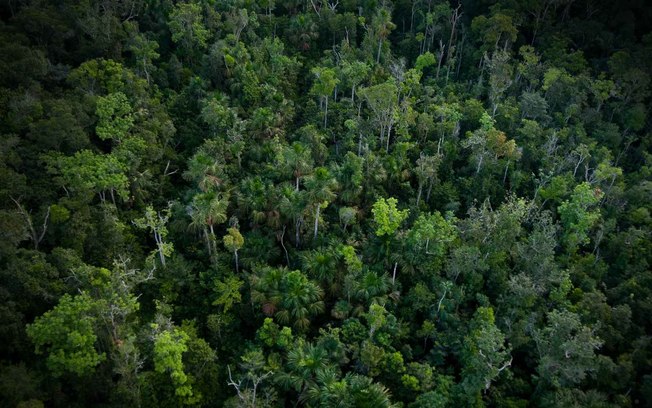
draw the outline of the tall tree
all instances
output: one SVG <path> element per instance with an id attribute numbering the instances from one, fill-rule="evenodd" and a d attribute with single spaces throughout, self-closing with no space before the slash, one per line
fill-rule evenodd
<path id="1" fill-rule="evenodd" d="M 334 70 L 330 68 L 322 67 L 316 67 L 312 69 L 312 74 L 316 77 L 312 87 L 311 92 L 318 96 L 320 100 L 320 106 L 324 111 L 324 118 L 323 127 L 327 129 L 328 121 L 328 108 L 329 98 L 338 84 L 339 81 Z"/>
<path id="2" fill-rule="evenodd" d="M 315 214 L 313 240 L 317 238 L 318 232 L 320 213 L 322 206 L 327 206 L 329 202 L 333 200 L 336 196 L 334 191 L 337 187 L 337 183 L 326 168 L 322 167 L 315 169 L 314 173 L 307 179 L 306 183 L 307 195 L 308 199 L 315 207 Z"/>

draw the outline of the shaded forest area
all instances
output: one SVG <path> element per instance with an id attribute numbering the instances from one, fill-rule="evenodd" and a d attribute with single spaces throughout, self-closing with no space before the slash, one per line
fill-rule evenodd
<path id="1" fill-rule="evenodd" d="M 4 407 L 429 407 L 652 407 L 652 139 L 651 135 L 652 7 L 644 1 L 572 0 L 392 0 L 56 0 L 3 0 L 0 5 L 0 404 Z"/>

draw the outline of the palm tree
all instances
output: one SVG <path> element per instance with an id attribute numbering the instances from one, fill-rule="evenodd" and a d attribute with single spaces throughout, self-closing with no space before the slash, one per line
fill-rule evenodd
<path id="1" fill-rule="evenodd" d="M 278 322 L 286 325 L 291 324 L 299 331 L 305 331 L 309 326 L 310 322 L 309 318 L 324 311 L 323 291 L 316 283 L 310 280 L 300 271 L 288 271 L 286 267 L 280 268 L 265 268 L 252 275 L 251 279 L 252 285 L 252 301 L 262 304 L 263 312 L 269 316 L 273 315 L 277 318 Z"/>
<path id="2" fill-rule="evenodd" d="M 318 167 L 315 171 L 313 175 L 309 177 L 306 183 L 308 199 L 315 207 L 314 235 L 312 239 L 316 239 L 318 234 L 319 219 L 321 206 L 326 205 L 336 197 L 334 191 L 337 187 L 337 181 L 331 177 L 329 172 L 325 167 Z"/>
<path id="3" fill-rule="evenodd" d="M 295 180 L 295 188 L 298 192 L 300 184 L 300 179 L 311 172 L 313 167 L 313 161 L 310 148 L 308 148 L 305 144 L 298 142 L 294 142 L 290 147 L 283 147 L 281 161 L 282 159 L 282 165 L 287 171 L 291 172 Z"/>
<path id="4" fill-rule="evenodd" d="M 387 388 L 380 384 L 373 382 L 372 378 L 356 374 L 349 373 L 342 379 L 339 380 L 334 370 L 322 370 L 317 373 L 317 379 L 319 386 L 309 389 L 307 399 L 316 406 L 335 407 L 389 408 L 393 406 L 390 400 L 390 394 Z"/>
<path id="5" fill-rule="evenodd" d="M 316 39 L 319 35 L 317 26 L 313 21 L 311 15 L 307 14 L 299 14 L 290 20 L 290 28 L 289 37 L 292 42 L 296 44 L 299 49 L 304 52 L 309 50 L 314 39 Z"/>
<path id="6" fill-rule="evenodd" d="M 347 204 L 354 204 L 359 202 L 359 198 L 362 191 L 365 180 L 363 172 L 364 159 L 351 152 L 347 152 L 341 165 L 336 165 L 335 171 L 341 191 L 339 198 Z"/>
<path id="7" fill-rule="evenodd" d="M 188 212 L 191 217 L 192 221 L 190 225 L 191 228 L 203 230 L 208 249 L 209 255 L 215 252 L 216 239 L 214 230 L 214 226 L 224 223 L 227 219 L 227 211 L 229 200 L 229 194 L 222 194 L 212 191 L 199 193 L 194 196 L 190 205 L 188 208 Z"/>
<path id="8" fill-rule="evenodd" d="M 389 288 L 388 278 L 384 275 L 379 275 L 375 272 L 369 271 L 363 275 L 361 280 L 357 283 L 356 296 L 360 301 L 368 302 L 374 298 L 384 295 L 388 292 Z"/>
<path id="9" fill-rule="evenodd" d="M 207 140 L 198 150 L 188 162 L 188 169 L 184 174 L 184 178 L 188 180 L 193 181 L 202 192 L 210 191 L 223 185 L 225 176 L 224 171 L 225 165 L 221 147 L 216 140 Z"/>
<path id="10" fill-rule="evenodd" d="M 349 392 L 353 401 L 352 406 L 363 408 L 389 408 L 393 406 L 390 400 L 390 394 L 388 389 L 381 384 L 375 383 L 371 378 L 364 376 L 350 373 L 346 375 L 345 380 L 348 386 Z"/>
<path id="11" fill-rule="evenodd" d="M 253 273 L 250 278 L 251 284 L 251 298 L 252 302 L 261 304 L 263 313 L 268 316 L 273 316 L 277 309 L 281 299 L 281 288 L 283 277 L 286 272 L 286 268 L 275 268 L 265 267 L 261 269 L 254 269 Z"/>
<path id="12" fill-rule="evenodd" d="M 283 324 L 291 324 L 300 331 L 304 331 L 309 327 L 310 321 L 308 318 L 324 311 L 324 303 L 321 299 L 323 296 L 323 290 L 314 282 L 309 280 L 304 274 L 299 271 L 293 271 L 286 274 L 282 280 L 281 297 L 280 305 L 281 309 L 276 314 L 278 321 Z"/>
<path id="13" fill-rule="evenodd" d="M 317 250 L 309 252 L 303 255 L 303 264 L 311 277 L 318 280 L 322 285 L 328 288 L 331 293 L 336 293 L 339 285 L 339 276 L 338 263 L 339 253 L 330 247 L 325 248 L 321 248 Z"/>
<path id="14" fill-rule="evenodd" d="M 254 224 L 260 224 L 265 220 L 268 207 L 268 199 L 270 195 L 271 185 L 263 181 L 260 176 L 245 178 L 240 184 L 236 196 L 238 213 L 241 219 L 253 219 Z"/>
<path id="15" fill-rule="evenodd" d="M 295 230 L 295 247 L 299 247 L 300 243 L 300 234 L 304 219 L 305 201 L 305 192 L 297 189 L 293 189 L 286 187 L 281 187 L 279 205 L 280 213 L 284 215 L 288 220 L 292 220 Z"/>
<path id="16" fill-rule="evenodd" d="M 334 369 L 329 363 L 327 351 L 322 348 L 300 339 L 295 343 L 294 347 L 289 350 L 287 356 L 287 371 L 279 373 L 276 379 L 282 387 L 289 390 L 292 389 L 299 394 L 298 399 L 301 402 L 318 402 L 315 397 L 315 390 L 320 388 L 319 384 L 324 377 L 334 377 Z"/>
<path id="17" fill-rule="evenodd" d="M 391 20 L 391 13 L 388 9 L 383 7 L 378 12 L 373 21 L 374 30 L 377 36 L 378 42 L 378 46 L 376 60 L 376 64 L 379 64 L 383 41 L 388 37 L 391 32 L 396 26 Z"/>

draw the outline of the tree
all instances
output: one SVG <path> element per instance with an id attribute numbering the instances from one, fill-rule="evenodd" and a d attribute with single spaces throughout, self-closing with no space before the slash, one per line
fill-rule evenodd
<path id="1" fill-rule="evenodd" d="M 375 407 L 382 408 L 389 408 L 393 406 L 390 399 L 390 392 L 386 387 L 379 383 L 374 382 L 371 378 L 361 375 L 352 373 L 348 373 L 340 380 L 333 376 L 320 376 L 321 385 L 310 390 L 311 396 L 311 400 L 317 401 L 323 406 L 339 406 L 369 408 Z"/>
<path id="2" fill-rule="evenodd" d="M 539 362 L 537 369 L 540 381 L 555 387 L 570 387 L 582 381 L 587 374 L 597 369 L 597 361 L 595 352 L 602 344 L 602 340 L 595 335 L 593 328 L 582 324 L 577 314 L 566 310 L 554 310 L 547 314 L 547 325 L 542 329 L 535 330 L 534 337 L 539 355 Z"/>
<path id="3" fill-rule="evenodd" d="M 304 223 L 304 214 L 306 206 L 305 191 L 300 191 L 297 189 L 286 186 L 280 190 L 280 199 L 278 205 L 281 214 L 285 216 L 287 220 L 291 220 L 294 225 L 295 233 L 295 247 L 299 247 L 301 240 L 301 230 Z"/>
<path id="4" fill-rule="evenodd" d="M 472 150 L 472 157 L 476 163 L 476 170 L 475 174 L 478 175 L 482 168 L 483 164 L 490 160 L 497 161 L 497 158 L 506 157 L 510 160 L 514 160 L 519 157 L 519 151 L 514 140 L 509 140 L 504 132 L 499 130 L 494 127 L 494 120 L 484 111 L 480 120 L 481 125 L 479 129 L 467 133 L 467 138 L 462 142 L 462 146 Z"/>
<path id="5" fill-rule="evenodd" d="M 470 333 L 465 337 L 462 356 L 463 368 L 463 380 L 461 385 L 468 397 L 470 403 L 478 399 L 480 391 L 488 390 L 492 382 L 500 373 L 511 365 L 512 361 L 509 348 L 505 346 L 505 336 L 495 325 L 493 308 L 481 307 L 476 310 L 470 326 Z"/>
<path id="6" fill-rule="evenodd" d="M 386 150 L 388 150 L 390 135 L 394 124 L 395 114 L 398 103 L 398 88 L 393 81 L 388 81 L 381 84 L 372 86 L 361 90 L 361 96 L 364 98 L 374 114 L 374 120 L 379 128 L 381 146 L 387 138 L 386 146 Z"/>
<path id="7" fill-rule="evenodd" d="M 308 329 L 310 322 L 309 317 L 324 311 L 324 303 L 321 299 L 324 291 L 315 283 L 310 280 L 300 271 L 288 271 L 281 269 L 266 268 L 260 277 L 254 277 L 252 282 L 255 292 L 252 293 L 252 298 L 263 304 L 263 309 L 266 314 L 275 316 L 281 324 L 292 324 L 299 332 L 304 332 Z"/>
<path id="8" fill-rule="evenodd" d="M 396 28 L 396 26 L 391 20 L 391 11 L 384 7 L 380 7 L 372 19 L 371 26 L 367 28 L 367 35 L 377 43 L 376 64 L 379 64 L 384 40 L 388 37 L 392 30 Z"/>
<path id="9" fill-rule="evenodd" d="M 206 27 L 203 22 L 202 10 L 200 5 L 192 1 L 187 3 L 177 3 L 170 14 L 168 24 L 170 30 L 172 34 L 172 40 L 176 43 L 191 57 L 193 48 L 201 49 L 205 48 L 210 37 L 210 32 Z"/>
<path id="10" fill-rule="evenodd" d="M 489 95 L 492 105 L 492 116 L 494 118 L 499 105 L 499 100 L 504 92 L 510 87 L 513 81 L 513 69 L 509 62 L 509 54 L 504 51 L 498 51 L 493 54 L 491 59 L 488 64 L 490 73 L 489 80 Z"/>
<path id="11" fill-rule="evenodd" d="M 439 139 L 437 147 L 437 153 L 440 154 L 444 146 L 444 142 L 447 137 L 452 140 L 456 140 L 460 131 L 460 122 L 463 117 L 459 104 L 455 103 L 443 103 L 445 104 L 435 106 L 435 116 L 439 118 L 439 122 L 433 125 L 439 135 Z"/>
<path id="12" fill-rule="evenodd" d="M 96 366 L 106 359 L 105 353 L 99 353 L 95 348 L 97 337 L 94 330 L 97 320 L 95 313 L 96 304 L 88 294 L 83 293 L 74 297 L 64 294 L 56 307 L 35 320 L 33 324 L 27 326 L 27 333 L 36 346 L 36 353 L 40 354 L 48 350 L 47 364 L 53 376 L 58 377 L 68 372 L 81 376 L 90 374 Z"/>
<path id="13" fill-rule="evenodd" d="M 431 191 L 434 181 L 437 179 L 438 169 L 443 158 L 441 155 L 429 156 L 422 153 L 416 163 L 415 173 L 416 173 L 418 181 L 418 192 L 416 201 L 416 205 L 418 208 L 421 199 L 423 187 L 427 182 L 428 188 L 426 196 L 426 202 L 429 201 Z"/>
<path id="14" fill-rule="evenodd" d="M 156 71 L 156 67 L 153 62 L 161 56 L 157 51 L 160 45 L 154 40 L 149 39 L 147 35 L 141 33 L 135 32 L 132 36 L 128 49 L 132 54 L 138 68 L 140 74 L 145 76 L 148 84 L 151 82 L 151 74 Z"/>
<path id="15" fill-rule="evenodd" d="M 590 208 L 597 204 L 602 196 L 602 192 L 598 189 L 594 189 L 586 182 L 576 186 L 571 196 L 571 200 L 565 200 L 558 208 L 562 225 L 564 229 L 563 241 L 569 252 L 575 251 L 579 245 L 585 244 L 589 242 L 588 230 L 593 227 L 600 217 L 600 213 L 599 209 L 591 211 Z"/>
<path id="16" fill-rule="evenodd" d="M 500 43 L 502 42 L 502 50 L 506 51 L 511 43 L 515 41 L 518 33 L 516 26 L 512 17 L 506 14 L 499 12 L 495 12 L 488 18 L 483 15 L 474 18 L 471 25 L 471 29 L 479 35 L 483 43 L 482 48 L 483 51 L 491 50 L 492 51 L 498 51 Z"/>
<path id="17" fill-rule="evenodd" d="M 277 163 L 281 170 L 291 173 L 295 180 L 295 187 L 296 191 L 299 191 L 300 183 L 300 179 L 311 172 L 313 168 L 313 160 L 311 156 L 311 150 L 304 144 L 299 142 L 295 142 L 290 146 L 283 146 L 278 157 L 276 159 Z"/>
<path id="18" fill-rule="evenodd" d="M 364 176 L 363 169 L 364 159 L 356 155 L 352 152 L 347 152 L 342 163 L 342 164 L 336 166 L 335 172 L 340 190 L 338 198 L 346 203 L 353 204 L 357 202 L 363 189 Z"/>
<path id="19" fill-rule="evenodd" d="M 164 268 L 166 265 L 165 258 L 171 255 L 173 250 L 173 244 L 165 241 L 168 234 L 167 223 L 170 217 L 171 208 L 169 204 L 162 212 L 155 212 L 152 206 L 147 206 L 146 208 L 144 217 L 136 219 L 133 222 L 137 228 L 151 231 L 154 236 L 157 248 L 156 252 L 158 253 L 160 262 Z M 152 261 L 153 253 L 150 257 L 150 261 Z"/>
<path id="20" fill-rule="evenodd" d="M 381 198 L 376 201 L 372 207 L 372 211 L 376 227 L 375 234 L 379 237 L 386 237 L 385 244 L 385 256 L 389 258 L 390 242 L 396 231 L 404 220 L 406 219 L 409 213 L 409 209 L 399 210 L 395 207 L 398 202 L 395 198 L 392 197 L 388 199 Z M 392 285 L 395 281 L 396 275 L 397 263 L 395 263 L 392 276 Z"/>
<path id="21" fill-rule="evenodd" d="M 355 93 L 356 89 L 359 85 L 365 81 L 369 74 L 370 69 L 369 65 L 361 61 L 344 61 L 342 64 L 342 74 L 345 80 L 351 88 L 351 100 L 354 105 L 355 103 Z"/>
<path id="22" fill-rule="evenodd" d="M 184 365 L 182 359 L 182 354 L 188 350 L 187 344 L 189 337 L 184 331 L 176 327 L 168 328 L 162 328 L 156 323 L 151 325 L 154 332 L 154 350 L 153 348 L 155 372 L 162 374 L 168 374 L 175 389 L 175 394 L 183 404 L 192 405 L 198 401 L 197 397 L 193 392 L 192 387 L 189 382 L 189 377 L 184 371 Z"/>
<path id="23" fill-rule="evenodd" d="M 223 237 L 223 241 L 224 245 L 229 251 L 233 252 L 234 256 L 236 269 L 236 273 L 239 273 L 238 250 L 241 249 L 244 243 L 244 239 L 237 228 L 232 227 L 227 230 L 228 234 Z"/>
<path id="24" fill-rule="evenodd" d="M 103 203 L 106 199 L 106 193 L 110 192 L 110 196 L 115 203 L 114 191 L 124 200 L 129 199 L 129 181 L 126 175 L 127 167 L 114 155 L 96 154 L 89 150 L 82 150 L 72 156 L 52 155 L 46 158 L 50 172 L 58 174 L 61 186 L 72 192 L 92 192 L 98 194 Z"/>
<path id="25" fill-rule="evenodd" d="M 226 194 L 222 194 L 212 191 L 207 192 L 199 193 L 195 195 L 188 209 L 189 214 L 192 220 L 190 226 L 203 231 L 209 255 L 210 256 L 216 252 L 216 239 L 214 227 L 227 221 L 227 209 L 229 202 L 229 196 Z"/>
<path id="26" fill-rule="evenodd" d="M 398 210 L 396 206 L 398 202 L 395 198 L 391 197 L 389 199 L 379 198 L 373 205 L 372 211 L 376 227 L 375 234 L 380 237 L 385 236 L 392 236 L 401 224 L 407 217 L 409 213 L 409 209 L 402 210 Z"/>
<path id="27" fill-rule="evenodd" d="M 408 233 L 407 243 L 409 241 L 410 250 L 416 252 L 420 252 L 427 255 L 431 255 L 437 258 L 443 258 L 447 250 L 457 237 L 457 230 L 454 223 L 456 219 L 450 217 L 452 213 L 448 213 L 444 219 L 438 211 L 431 214 L 421 214 L 415 222 L 413 226 Z"/>
<path id="28" fill-rule="evenodd" d="M 32 241 L 35 250 L 38 250 L 38 246 L 45 236 L 46 232 L 47 232 L 48 222 L 51 210 L 51 206 L 47 208 L 45 216 L 43 218 L 43 223 L 40 230 L 40 234 L 38 233 L 36 228 L 33 223 L 33 219 L 31 213 L 25 210 L 25 209 L 20 203 L 20 202 L 12 197 L 10 197 L 16 206 L 18 212 L 24 220 L 27 228 L 26 229 L 28 233 L 29 237 Z"/>
<path id="29" fill-rule="evenodd" d="M 133 112 L 126 95 L 122 92 L 110 93 L 105 97 L 99 97 L 97 103 L 96 113 L 98 117 L 98 122 L 96 128 L 97 135 L 103 140 L 113 140 L 117 143 L 124 141 L 134 124 Z"/>
<path id="30" fill-rule="evenodd" d="M 328 103 L 330 95 L 332 94 L 339 81 L 334 70 L 330 68 L 322 67 L 316 67 L 312 69 L 312 74 L 316 77 L 312 87 L 311 92 L 320 97 L 320 106 L 324 111 L 324 120 L 323 125 L 326 129 L 328 121 Z"/>
<path id="31" fill-rule="evenodd" d="M 311 395 L 310 389 L 316 388 L 321 374 L 330 368 L 326 352 L 323 348 L 304 341 L 300 339 L 289 349 L 287 355 L 287 372 L 280 372 L 277 376 L 277 380 L 285 389 L 292 389 L 298 393 L 298 401 L 306 401 Z"/>
<path id="32" fill-rule="evenodd" d="M 338 212 L 339 214 L 339 219 L 342 226 L 343 231 L 346 231 L 347 226 L 352 224 L 356 221 L 357 209 L 350 207 L 341 207 Z"/>
<path id="33" fill-rule="evenodd" d="M 234 380 L 230 366 L 227 366 L 228 374 L 228 385 L 234 387 L 237 393 L 237 397 L 240 402 L 239 406 L 248 408 L 265 407 L 271 407 L 276 399 L 274 393 L 268 392 L 264 392 L 264 381 L 274 373 L 266 367 L 265 357 L 260 349 L 254 349 L 241 356 L 240 369 L 245 372 L 238 381 Z"/>
<path id="34" fill-rule="evenodd" d="M 331 177 L 330 172 L 325 168 L 322 167 L 315 169 L 314 173 L 306 180 L 306 185 L 308 201 L 312 203 L 315 207 L 315 211 L 314 232 L 313 239 L 316 239 L 318 234 L 319 219 L 322 206 L 327 206 L 329 202 L 333 200 L 336 196 L 334 191 L 337 187 L 337 183 L 335 179 Z"/>

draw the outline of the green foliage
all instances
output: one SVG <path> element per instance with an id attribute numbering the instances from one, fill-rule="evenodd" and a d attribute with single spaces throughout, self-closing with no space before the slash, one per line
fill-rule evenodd
<path id="1" fill-rule="evenodd" d="M 408 240 L 411 250 L 418 252 L 422 252 L 428 255 L 432 255 L 438 258 L 442 258 L 445 254 L 447 249 L 457 237 L 457 231 L 454 224 L 455 220 L 454 218 L 447 220 L 438 212 L 431 214 L 421 214 L 417 219 L 408 234 Z"/>
<path id="2" fill-rule="evenodd" d="M 232 252 L 236 252 L 241 249 L 244 244 L 244 239 L 240 233 L 236 228 L 232 227 L 228 229 L 228 234 L 223 237 L 223 242 L 226 248 Z"/>
<path id="3" fill-rule="evenodd" d="M 182 356 L 184 352 L 188 351 L 187 343 L 190 337 L 183 331 L 175 327 L 169 330 L 162 330 L 155 334 L 154 339 L 154 366 L 157 373 L 165 374 L 169 376 L 175 388 L 175 395 L 185 404 L 191 405 L 195 402 L 192 387 L 189 383 L 189 379 L 187 375 L 184 371 L 184 365 L 182 360 Z M 158 328 L 155 324 L 152 329 L 157 330 Z"/>
<path id="4" fill-rule="evenodd" d="M 488 390 L 492 382 L 497 378 L 500 373 L 511 365 L 512 361 L 509 348 L 505 346 L 505 336 L 495 325 L 493 308 L 479 307 L 475 313 L 470 325 L 470 331 L 464 340 L 462 360 L 464 365 L 463 372 L 464 379 L 461 385 L 471 402 L 483 391 Z"/>
<path id="5" fill-rule="evenodd" d="M 320 67 L 316 67 L 312 69 L 312 72 L 315 77 L 315 81 L 312 87 L 311 92 L 323 98 L 327 98 L 333 91 L 335 87 L 339 82 L 333 69 Z"/>
<path id="6" fill-rule="evenodd" d="M 201 5 L 194 2 L 176 4 L 169 17 L 169 28 L 172 34 L 172 40 L 188 50 L 192 47 L 196 46 L 201 49 L 206 46 L 211 33 L 204 25 L 202 21 L 202 12 Z"/>
<path id="7" fill-rule="evenodd" d="M 652 99 L 652 39 L 647 22 L 651 8 L 646 2 L 498 1 L 215 1 L 84 1 L 2 1 L 0 31 L 0 406 L 267 407 L 635 407 L 652 405 L 652 278 L 649 272 L 652 261 L 652 121 L 648 120 Z"/>
<path id="8" fill-rule="evenodd" d="M 132 109 L 125 94 L 121 92 L 116 92 L 103 97 L 98 98 L 96 112 L 98 119 L 98 123 L 96 127 L 96 134 L 103 140 L 112 139 L 119 143 L 124 140 L 134 123 L 134 119 L 132 113 Z"/>
<path id="9" fill-rule="evenodd" d="M 372 208 L 372 213 L 374 217 L 374 221 L 376 226 L 375 234 L 380 237 L 387 235 L 388 236 L 392 236 L 407 217 L 409 213 L 409 209 L 402 210 L 398 210 L 396 206 L 398 202 L 395 198 L 391 197 L 389 199 L 379 198 L 374 204 Z"/>
<path id="10" fill-rule="evenodd" d="M 27 326 L 27 332 L 36 347 L 36 353 L 47 353 L 46 362 L 54 377 L 58 377 L 67 372 L 81 376 L 91 374 L 97 365 L 106 359 L 106 353 L 99 353 L 95 348 L 97 340 L 94 329 L 96 322 L 95 310 L 96 304 L 87 294 L 83 293 L 74 297 L 67 294 L 62 297 L 56 307 L 35 320 L 33 324 Z"/>
<path id="11" fill-rule="evenodd" d="M 535 338 L 540 355 L 539 363 L 537 370 L 541 381 L 545 382 L 554 387 L 565 387 L 574 385 L 585 379 L 588 373 L 593 372 L 597 369 L 597 361 L 595 352 L 603 344 L 602 340 L 595 335 L 593 329 L 582 324 L 577 314 L 564 310 L 560 311 L 554 310 L 547 315 L 547 324 L 544 329 L 536 331 Z"/>
<path id="12" fill-rule="evenodd" d="M 152 206 L 146 207 L 144 217 L 133 220 L 134 225 L 138 228 L 147 230 L 153 233 L 157 247 L 157 250 L 152 253 L 149 258 L 149 262 L 153 262 L 153 254 L 158 252 L 161 265 L 165 267 L 165 258 L 171 256 L 173 249 L 173 244 L 165 241 L 168 233 L 167 223 L 170 217 L 170 207 L 169 205 L 161 212 L 155 212 Z"/>
<path id="13" fill-rule="evenodd" d="M 281 324 L 292 324 L 298 331 L 304 331 L 308 329 L 310 322 L 310 318 L 324 310 L 324 303 L 321 299 L 324 291 L 314 282 L 310 280 L 300 271 L 287 271 L 283 269 L 275 269 L 267 268 L 260 277 L 253 277 L 253 284 L 255 291 L 251 296 L 262 304 L 264 312 L 269 315 L 273 314 Z"/>
<path id="14" fill-rule="evenodd" d="M 115 192 L 124 200 L 128 199 L 129 180 L 125 173 L 127 168 L 115 155 L 100 155 L 88 150 L 82 150 L 71 156 L 52 155 L 46 158 L 51 172 L 59 175 L 60 185 L 71 191 L 80 193 L 89 192 L 97 193 L 104 201 L 106 192 Z"/>
<path id="15" fill-rule="evenodd" d="M 600 218 L 600 210 L 591 210 L 599 201 L 603 193 L 598 189 L 594 189 L 587 183 L 583 183 L 576 186 L 571 196 L 571 200 L 565 200 L 558 208 L 562 224 L 565 228 L 566 233 L 564 238 L 566 246 L 572 251 L 579 245 L 585 244 L 589 242 L 588 232 Z"/>
<path id="16" fill-rule="evenodd" d="M 436 64 L 436 60 L 435 56 L 431 53 L 430 52 L 426 52 L 426 53 L 418 56 L 416 60 L 415 67 L 415 69 L 421 71 L 425 68 Z"/>

